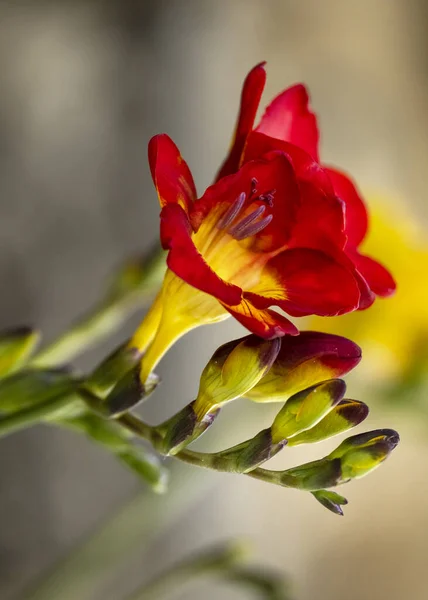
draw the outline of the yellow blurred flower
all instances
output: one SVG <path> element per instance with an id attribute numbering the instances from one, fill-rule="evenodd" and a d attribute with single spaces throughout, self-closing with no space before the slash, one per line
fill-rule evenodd
<path id="1" fill-rule="evenodd" d="M 378 299 L 376 303 L 367 310 L 353 313 L 333 318 L 315 318 L 310 321 L 310 326 L 323 331 L 337 333 L 348 337 L 359 344 L 363 350 L 363 359 L 360 372 L 377 380 L 398 377 L 410 368 L 413 361 L 417 360 L 421 347 L 428 339 L 428 244 L 424 243 L 421 229 L 408 211 L 384 197 L 375 195 L 369 197 L 370 215 L 371 219 L 369 234 L 363 246 L 364 253 L 375 256 L 391 271 L 397 282 L 397 290 L 394 296 L 386 299 Z"/>

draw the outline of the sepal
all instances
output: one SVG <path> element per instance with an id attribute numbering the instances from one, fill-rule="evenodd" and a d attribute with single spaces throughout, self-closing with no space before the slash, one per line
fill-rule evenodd
<path id="1" fill-rule="evenodd" d="M 143 384 L 140 377 L 140 366 L 137 364 L 121 378 L 108 395 L 104 402 L 106 406 L 110 417 L 117 417 L 135 407 L 141 402 L 149 397 L 158 386 L 160 379 L 154 372 L 150 373 Z"/>
<path id="2" fill-rule="evenodd" d="M 335 514 L 343 517 L 343 511 L 342 506 L 346 505 L 348 504 L 348 500 L 342 496 L 333 491 L 329 490 L 318 490 L 318 491 L 311 492 L 315 499 L 319 502 L 326 508 Z"/>
<path id="3" fill-rule="evenodd" d="M 160 442 L 157 448 L 164 454 L 174 455 L 183 448 L 202 435 L 213 423 L 220 411 L 220 408 L 212 409 L 199 419 L 194 409 L 195 401 L 193 401 L 171 418 L 156 428 L 159 435 Z"/>
<path id="4" fill-rule="evenodd" d="M 141 357 L 141 354 L 138 349 L 125 343 L 115 350 L 98 366 L 87 380 L 85 386 L 93 393 L 102 398 L 104 398 L 114 389 L 118 382 L 122 380 L 138 363 Z"/>

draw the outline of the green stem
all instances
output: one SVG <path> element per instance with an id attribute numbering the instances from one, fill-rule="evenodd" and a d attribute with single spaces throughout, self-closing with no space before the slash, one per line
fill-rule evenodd
<path id="1" fill-rule="evenodd" d="M 197 452 L 186 449 L 184 449 L 173 456 L 182 461 L 202 468 L 214 470 L 221 472 L 235 472 L 230 461 L 212 453 L 207 453 Z M 259 467 L 242 474 L 269 483 L 273 483 L 285 487 L 296 487 L 293 483 L 294 480 L 290 477 L 290 481 L 286 483 L 282 480 L 284 479 L 283 472 L 273 471 Z"/>
<path id="2" fill-rule="evenodd" d="M 198 452 L 187 449 L 183 449 L 174 455 L 174 457 L 185 463 L 207 469 L 215 470 L 221 472 L 236 472 L 233 466 L 233 462 L 226 457 L 222 456 L 217 453 L 208 453 Z M 150 442 L 156 447 L 159 435 L 155 427 L 149 425 L 131 413 L 127 413 L 116 420 L 134 434 Z M 250 477 L 285 487 L 296 487 L 295 478 L 290 476 L 289 481 L 285 482 L 283 472 L 264 469 L 259 467 L 245 474 Z"/>
<path id="3" fill-rule="evenodd" d="M 138 437 L 140 437 L 153 444 L 157 436 L 156 432 L 156 428 L 149 425 L 131 413 L 126 413 L 115 420 L 123 426 L 132 433 Z"/>
<path id="4" fill-rule="evenodd" d="M 59 411 L 73 402 L 77 399 L 75 393 L 69 394 L 61 393 L 57 396 L 35 405 L 26 408 L 14 413 L 4 416 L 0 418 L 0 437 L 4 437 L 11 434 L 34 425 L 47 418 L 52 416 Z"/>

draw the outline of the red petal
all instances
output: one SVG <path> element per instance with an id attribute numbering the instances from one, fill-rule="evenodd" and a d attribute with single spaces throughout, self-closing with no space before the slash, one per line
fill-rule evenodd
<path id="1" fill-rule="evenodd" d="M 235 172 L 238 170 L 247 137 L 252 129 L 259 104 L 266 80 L 266 73 L 264 67 L 265 63 L 261 63 L 250 71 L 244 82 L 241 97 L 240 109 L 234 137 L 231 149 L 216 178 L 216 181 L 225 176 Z"/>
<path id="2" fill-rule="evenodd" d="M 232 205 L 243 191 L 248 195 L 241 214 L 245 213 L 245 208 L 255 200 L 249 197 L 254 177 L 257 181 L 257 194 L 263 194 L 275 189 L 273 204 L 266 212 L 273 215 L 272 221 L 259 233 L 254 236 L 253 250 L 262 251 L 269 251 L 283 246 L 289 239 L 295 220 L 300 201 L 299 190 L 293 168 L 283 152 L 272 152 L 265 155 L 262 159 L 248 162 L 236 173 L 223 178 L 208 188 L 202 198 L 195 202 L 191 215 L 191 221 L 195 231 L 213 208 L 220 204 L 224 205 L 226 211 L 228 206 Z"/>
<path id="3" fill-rule="evenodd" d="M 239 287 L 226 282 L 218 276 L 207 264 L 196 248 L 191 237 L 192 231 L 189 221 L 182 207 L 177 204 L 168 204 L 161 210 L 161 238 L 163 247 L 169 250 L 167 261 L 168 267 L 179 277 L 192 286 L 215 297 L 221 301 L 233 306 L 241 303 L 242 291 Z"/>
<path id="4" fill-rule="evenodd" d="M 345 174 L 333 168 L 324 168 L 329 176 L 337 196 L 345 202 L 345 230 L 348 237 L 348 242 L 351 246 L 356 247 L 361 243 L 367 233 L 368 225 L 368 220 L 367 211 L 363 200 L 353 181 Z"/>
<path id="5" fill-rule="evenodd" d="M 298 247 L 309 247 L 323 252 L 331 257 L 340 265 L 352 274 L 358 286 L 360 294 L 360 298 L 358 306 L 359 310 L 369 308 L 375 300 L 375 295 L 371 290 L 367 282 L 362 276 L 358 270 L 353 260 L 355 253 L 350 251 L 348 247 L 343 250 L 337 242 L 338 238 L 336 235 L 336 241 L 333 236 L 331 239 L 327 236 L 318 235 L 316 230 L 312 230 L 312 237 L 307 235 L 306 244 L 300 243 Z M 294 244 L 294 235 L 289 245 Z M 303 235 L 300 241 L 304 241 Z M 304 228 L 302 230 L 304 234 Z"/>
<path id="6" fill-rule="evenodd" d="M 248 138 L 244 153 L 243 162 L 260 158 L 267 153 L 273 151 L 281 151 L 285 153 L 291 162 L 299 180 L 309 181 L 324 191 L 324 193 L 330 195 L 334 194 L 333 186 L 329 177 L 325 171 L 306 151 L 291 143 L 270 137 L 262 133 L 256 132 L 252 132 Z"/>
<path id="7" fill-rule="evenodd" d="M 374 259 L 356 252 L 352 254 L 352 259 L 361 275 L 367 282 L 371 290 L 378 296 L 387 297 L 393 294 L 396 289 L 396 284 L 392 276 L 386 268 Z"/>
<path id="8" fill-rule="evenodd" d="M 330 256 L 316 250 L 304 248 L 295 248 L 283 252 L 269 261 L 262 276 L 260 283 L 253 292 L 244 292 L 244 297 L 249 298 L 256 307 L 262 309 L 274 303 L 293 316 L 300 316 L 313 314 L 325 316 L 332 316 L 352 311 L 358 307 L 360 296 L 358 285 L 353 273 Z"/>
<path id="9" fill-rule="evenodd" d="M 358 310 L 364 310 L 370 307 L 374 302 L 376 297 L 364 277 L 355 269 L 354 273 L 360 292 L 360 300 L 358 306 Z"/>
<path id="10" fill-rule="evenodd" d="M 303 149 L 310 154 L 312 158 L 318 162 L 318 146 L 319 136 L 316 117 L 314 113 L 309 109 L 309 100 L 308 93 L 304 85 L 298 84 L 289 88 L 276 97 L 267 108 L 256 131 L 263 133 L 274 138 L 289 142 Z"/>
<path id="11" fill-rule="evenodd" d="M 177 147 L 171 139 L 165 134 L 155 135 L 150 141 L 148 148 L 148 152 L 150 168 L 153 180 L 158 193 L 160 203 L 162 207 L 169 203 L 177 203 L 188 213 L 196 197 L 196 191 L 194 182 L 189 167 L 182 157 Z"/>
<path id="12" fill-rule="evenodd" d="M 251 332 L 265 339 L 271 339 L 287 335 L 298 335 L 298 329 L 288 319 L 272 310 L 259 310 L 252 305 L 248 300 L 243 300 L 239 306 L 232 307 L 224 305 L 233 317 Z"/>
<path id="13" fill-rule="evenodd" d="M 300 183 L 301 203 L 297 216 L 296 225 L 293 230 L 292 237 L 289 242 L 289 247 L 304 247 L 328 251 L 332 244 L 341 249 L 345 247 L 347 239 L 344 229 L 344 204 L 333 194 L 327 195 L 322 190 L 311 183 L 304 181 Z"/>

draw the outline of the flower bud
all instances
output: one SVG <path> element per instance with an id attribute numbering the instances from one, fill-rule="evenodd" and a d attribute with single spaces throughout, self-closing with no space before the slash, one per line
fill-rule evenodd
<path id="1" fill-rule="evenodd" d="M 245 394 L 257 384 L 273 365 L 281 346 L 281 339 L 264 340 L 254 335 L 250 335 L 245 337 L 225 344 L 216 351 L 205 368 L 201 376 L 198 394 L 194 407 L 198 420 L 203 418 L 206 413 Z"/>
<path id="2" fill-rule="evenodd" d="M 245 393 L 246 397 L 257 402 L 282 402 L 294 394 L 326 380 L 342 377 L 357 365 L 361 359 L 361 349 L 353 342 L 343 337 L 319 332 L 305 331 L 296 336 L 286 336 L 282 338 L 282 345 L 274 364 L 260 382 Z"/>
<path id="3" fill-rule="evenodd" d="M 333 491 L 327 490 L 319 490 L 317 491 L 311 492 L 315 499 L 319 502 L 326 508 L 335 514 L 343 516 L 343 511 L 341 507 L 348 504 L 348 500 L 342 496 Z"/>
<path id="4" fill-rule="evenodd" d="M 330 460 L 340 459 L 341 463 L 341 483 L 362 477 L 379 466 L 390 454 L 399 442 L 399 436 L 396 431 L 389 429 L 381 429 L 356 435 L 344 440 L 341 445 L 327 457 Z"/>
<path id="5" fill-rule="evenodd" d="M 270 368 L 278 353 L 281 343 L 280 339 L 266 341 L 254 335 L 250 335 L 222 345 L 214 354 L 202 372 L 198 394 L 197 398 L 176 415 L 160 426 L 158 430 L 163 438 L 159 449 L 163 452 L 169 454 L 174 454 L 201 435 L 214 421 L 222 405 L 241 396 L 258 381 Z"/>
<path id="6" fill-rule="evenodd" d="M 35 349 L 40 339 L 39 332 L 28 327 L 18 327 L 20 328 L 11 329 L 0 333 L 0 377 L 4 377 L 22 367 L 27 361 Z"/>
<path id="7" fill-rule="evenodd" d="M 369 410 L 368 406 L 362 402 L 354 400 L 343 399 L 320 421 L 316 425 L 289 439 L 289 446 L 296 446 L 300 444 L 306 444 L 315 443 L 332 437 L 338 434 L 349 430 L 362 422 L 368 416 Z"/>
<path id="8" fill-rule="evenodd" d="M 316 425 L 334 407 L 342 400 L 346 390 L 346 385 L 344 381 L 340 379 L 331 379 L 295 394 L 288 400 L 276 417 L 271 428 L 273 442 L 277 443 L 285 439 L 291 438 L 296 435 Z"/>
<path id="9" fill-rule="evenodd" d="M 304 464 L 281 472 L 275 473 L 278 483 L 287 487 L 292 487 L 308 491 L 317 491 L 324 488 L 329 488 L 363 476 L 373 470 L 383 462 L 397 445 L 399 441 L 399 433 L 389 429 L 382 429 L 353 436 L 343 441 L 333 452 L 323 459 Z"/>

